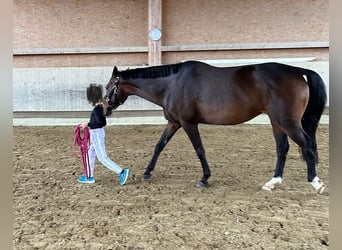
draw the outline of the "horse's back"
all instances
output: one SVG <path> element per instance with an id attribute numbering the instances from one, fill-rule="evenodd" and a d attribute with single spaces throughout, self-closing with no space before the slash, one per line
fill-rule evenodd
<path id="1" fill-rule="evenodd" d="M 185 92 L 184 96 L 189 99 L 181 103 L 188 105 L 188 109 L 200 117 L 200 122 L 218 124 L 236 124 L 247 121 L 262 113 L 267 113 L 276 116 L 285 112 L 290 113 L 285 108 L 292 109 L 297 108 L 299 103 L 303 103 L 297 115 L 301 116 L 305 109 L 309 96 L 307 83 L 303 75 L 308 70 L 279 63 L 267 63 L 228 67 L 215 67 L 201 62 L 191 61 L 187 63 L 187 72 L 184 76 L 184 83 L 188 88 Z M 181 90 L 187 89 L 182 86 Z"/>
<path id="2" fill-rule="evenodd" d="M 216 67 L 200 62 L 194 61 L 190 61 L 185 63 L 179 78 L 173 89 L 172 98 L 170 98 L 169 107 L 174 110 L 180 110 L 178 113 L 184 115 L 183 118 L 189 121 L 196 121 L 201 123 L 218 124 L 237 124 L 251 119 L 261 113 L 262 106 L 256 95 L 258 96 L 258 88 L 253 79 L 254 66 L 234 67 Z"/>

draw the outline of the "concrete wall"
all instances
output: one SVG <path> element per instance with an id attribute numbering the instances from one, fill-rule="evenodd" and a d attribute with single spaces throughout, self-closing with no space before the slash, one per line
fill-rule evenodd
<path id="1" fill-rule="evenodd" d="M 97 83 L 106 86 L 112 71 L 112 67 L 76 67 L 72 68 L 20 68 L 14 69 L 13 102 L 13 109 L 15 112 L 30 111 L 87 111 L 92 109 L 86 100 L 86 87 L 91 83 Z M 124 105 L 120 106 L 118 110 L 159 110 L 162 108 L 136 96 L 130 96 Z M 313 69 L 321 75 L 325 82 L 328 93 L 329 91 L 329 64 L 325 61 L 319 62 L 291 62 L 287 64 Z M 225 61 L 225 62 L 215 61 L 210 64 L 221 66 L 229 66 L 246 64 L 246 62 Z M 124 68 L 118 68 L 121 70 Z"/>
<path id="2" fill-rule="evenodd" d="M 86 93 L 86 87 L 91 83 L 102 84 L 104 87 L 108 82 L 113 69 L 112 67 L 72 67 L 60 68 L 18 68 L 14 69 L 13 82 L 13 111 L 17 112 L 26 111 L 87 111 L 92 109 L 91 105 L 87 102 Z M 155 105 L 133 95 L 125 104 L 118 109 L 123 110 L 149 110 L 159 108 Z"/>

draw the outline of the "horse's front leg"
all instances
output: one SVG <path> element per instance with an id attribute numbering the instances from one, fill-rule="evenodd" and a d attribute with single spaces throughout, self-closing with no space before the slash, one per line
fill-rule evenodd
<path id="1" fill-rule="evenodd" d="M 188 136 L 200 160 L 202 166 L 203 172 L 203 176 L 197 186 L 202 188 L 208 186 L 208 179 L 211 175 L 211 172 L 208 164 L 206 159 L 205 152 L 199 132 L 198 128 L 198 124 L 194 124 L 184 123 L 186 124 L 182 124 L 183 129 L 184 129 Z"/>
<path id="2" fill-rule="evenodd" d="M 142 180 L 147 180 L 151 179 L 151 173 L 154 169 L 159 156 L 161 152 L 176 132 L 180 127 L 180 124 L 176 123 L 168 122 L 156 146 L 155 147 L 153 156 L 144 173 L 143 172 Z"/>

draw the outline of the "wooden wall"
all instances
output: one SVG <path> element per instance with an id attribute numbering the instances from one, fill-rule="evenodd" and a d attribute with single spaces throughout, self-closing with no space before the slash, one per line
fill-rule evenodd
<path id="1" fill-rule="evenodd" d="M 306 42 L 329 42 L 328 1 L 324 0 L 286 0 L 282 1 L 264 0 L 162 0 L 162 32 L 163 58 L 161 63 L 172 63 L 192 59 L 256 58 L 279 57 L 298 57 L 313 56 L 320 60 L 328 60 L 328 46 L 298 48 L 290 45 Z M 95 0 L 91 1 L 75 0 L 61 0 L 57 1 L 41 0 L 14 0 L 14 67 L 64 67 L 87 66 L 143 65 L 148 63 L 147 49 L 148 41 L 148 0 Z M 254 44 L 265 44 L 266 48 L 269 43 L 277 43 L 284 46 L 284 49 L 253 49 Z M 212 45 L 228 45 L 237 44 L 236 49 L 216 49 Z M 239 49 L 239 44 L 250 44 L 252 49 Z M 180 49 L 174 46 L 188 46 L 188 49 Z M 87 49 L 92 49 L 93 53 L 86 53 Z M 201 45 L 197 51 L 195 45 Z"/>

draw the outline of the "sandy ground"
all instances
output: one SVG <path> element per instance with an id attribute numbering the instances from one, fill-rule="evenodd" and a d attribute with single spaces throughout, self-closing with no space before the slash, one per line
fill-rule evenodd
<path id="1" fill-rule="evenodd" d="M 14 249 L 216 249 L 329 249 L 329 138 L 329 125 L 320 125 L 317 136 L 320 159 L 317 169 L 319 176 L 328 186 L 325 195 L 317 195 L 306 179 L 306 167 L 299 154 L 297 146 L 291 142 L 282 186 L 271 192 L 260 190 L 263 183 L 272 177 L 275 163 L 275 146 L 270 125 L 206 126 L 199 126 L 212 174 L 209 188 L 203 189 L 195 187 L 202 175 L 200 163 L 185 133 L 180 129 L 161 154 L 151 181 L 141 182 L 141 175 L 151 158 L 154 147 L 163 129 L 162 125 L 142 125 L 138 126 L 115 126 L 107 127 L 107 150 L 110 157 L 120 165 L 131 169 L 131 174 L 126 185 L 119 186 L 117 177 L 98 162 L 95 171 L 96 184 L 80 184 L 75 181 L 82 173 L 81 160 L 73 156 L 73 127 L 14 127 L 13 151 L 14 174 L 13 178 L 14 216 L 13 243 Z"/>

